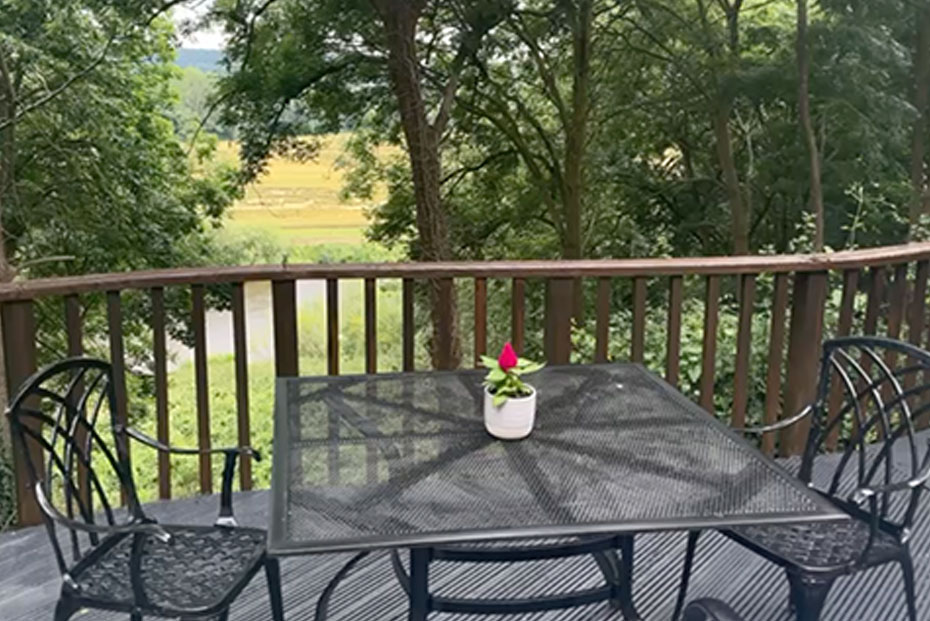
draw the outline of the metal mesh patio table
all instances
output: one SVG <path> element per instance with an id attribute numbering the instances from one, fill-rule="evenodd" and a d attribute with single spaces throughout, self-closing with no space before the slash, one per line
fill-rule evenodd
<path id="1" fill-rule="evenodd" d="M 458 608 L 428 594 L 428 570 L 431 559 L 492 560 L 546 558 L 574 553 L 621 549 L 623 559 L 617 564 L 598 556 L 609 585 L 574 599 L 549 598 L 553 607 L 609 598 L 630 618 L 636 618 L 629 586 L 632 570 L 632 535 L 639 532 L 846 519 L 843 514 L 652 373 L 635 363 L 548 367 L 531 378 L 538 392 L 537 422 L 530 438 L 510 442 L 493 439 L 482 426 L 483 371 L 466 371 L 279 379 L 277 387 L 269 553 L 276 555 L 410 548 L 409 576 L 394 561 L 411 601 L 411 619 L 424 619 L 429 610 L 489 612 L 545 608 L 545 603 Z M 487 542 L 561 537 L 561 541 L 537 553 L 521 545 L 479 545 Z"/>

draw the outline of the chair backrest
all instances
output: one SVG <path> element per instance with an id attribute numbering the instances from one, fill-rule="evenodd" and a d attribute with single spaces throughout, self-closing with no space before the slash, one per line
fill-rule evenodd
<path id="1" fill-rule="evenodd" d="M 801 479 L 838 500 L 849 500 L 856 489 L 866 486 L 877 487 L 908 480 L 918 475 L 924 458 L 925 444 L 915 438 L 918 429 L 930 422 L 930 353 L 906 343 L 886 338 L 850 337 L 827 341 L 824 345 L 818 390 L 811 420 L 811 428 L 799 473 Z M 905 492 L 881 494 L 872 500 L 870 510 L 875 517 L 902 528 L 910 528 L 921 491 L 920 487 Z M 828 472 L 817 472 L 818 456 L 835 449 L 841 452 L 838 464 Z"/>
<path id="2" fill-rule="evenodd" d="M 69 564 L 61 547 L 70 548 L 72 563 L 76 562 L 101 542 L 101 536 L 65 526 L 67 534 L 63 542 L 57 535 L 55 513 L 75 522 L 91 525 L 113 525 L 145 520 L 131 477 L 125 434 L 119 433 L 111 366 L 107 362 L 86 358 L 73 358 L 50 365 L 28 379 L 13 399 L 7 413 L 14 439 L 24 457 L 31 486 L 35 491 L 60 569 L 65 574 Z"/>

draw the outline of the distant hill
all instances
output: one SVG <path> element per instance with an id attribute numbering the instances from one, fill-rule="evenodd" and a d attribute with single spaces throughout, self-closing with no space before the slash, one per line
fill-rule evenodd
<path id="1" fill-rule="evenodd" d="M 195 67 L 205 72 L 214 72 L 222 70 L 220 64 L 223 54 L 221 50 L 214 49 L 179 48 L 177 52 L 176 64 L 182 68 L 191 67 Z"/>

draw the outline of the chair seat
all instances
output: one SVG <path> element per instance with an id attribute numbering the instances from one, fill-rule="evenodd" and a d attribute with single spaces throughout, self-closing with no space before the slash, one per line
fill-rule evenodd
<path id="1" fill-rule="evenodd" d="M 263 530 L 245 528 L 162 526 L 173 538 L 168 544 L 148 535 L 137 535 L 144 538 L 140 559 L 139 584 L 147 602 L 138 602 L 134 596 L 131 565 L 134 536 L 116 536 L 104 542 L 87 557 L 81 560 L 70 573 L 77 588 L 69 588 L 73 596 L 107 603 L 118 609 L 135 606 L 148 610 L 181 614 L 194 611 L 214 612 L 228 605 L 230 596 L 237 594 L 260 567 L 265 554 L 266 534 Z"/>
<path id="2" fill-rule="evenodd" d="M 725 534 L 771 558 L 775 561 L 804 568 L 819 569 L 839 569 L 857 561 L 869 542 L 870 525 L 856 518 L 842 523 L 831 522 L 796 525 L 749 526 L 726 530 Z M 894 535 L 880 531 L 863 564 L 869 566 L 881 564 L 900 557 L 902 546 Z"/>

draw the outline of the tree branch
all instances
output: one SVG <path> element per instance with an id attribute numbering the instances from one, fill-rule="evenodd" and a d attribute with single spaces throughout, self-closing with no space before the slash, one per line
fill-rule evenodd
<path id="1" fill-rule="evenodd" d="M 101 52 L 91 63 L 81 70 L 68 78 L 60 85 L 36 101 L 21 108 L 16 115 L 11 118 L 0 122 L 0 131 L 16 123 L 27 114 L 49 103 L 66 91 L 69 87 L 95 70 L 106 58 L 109 51 L 118 36 L 114 33 L 109 39 Z"/>

